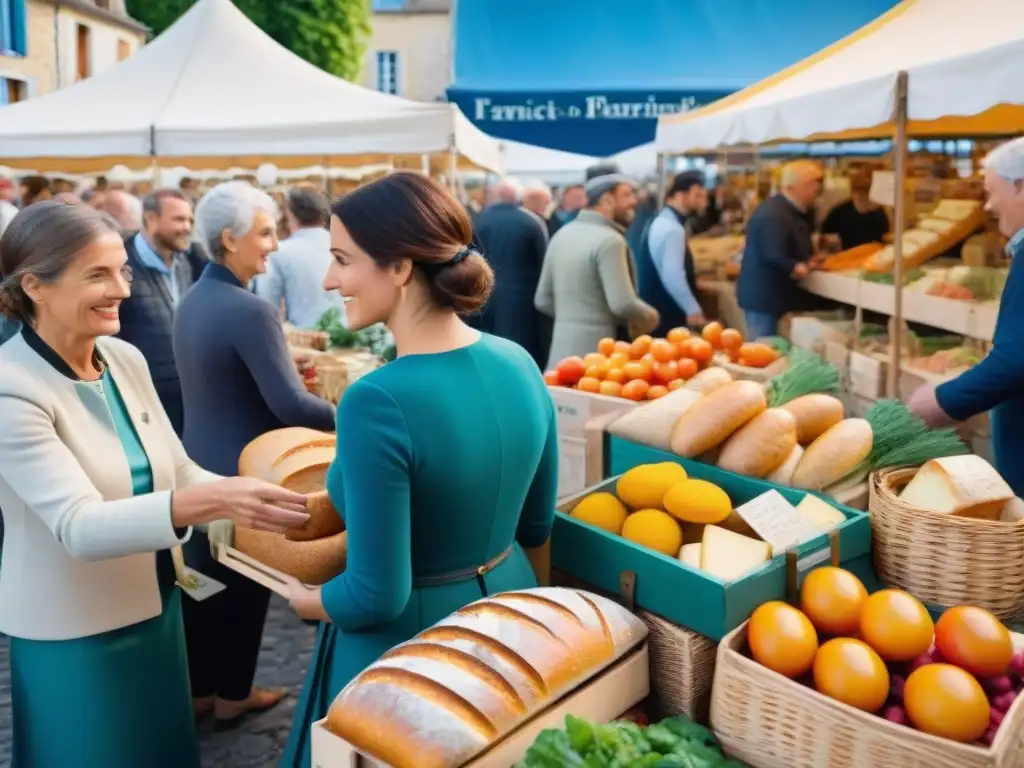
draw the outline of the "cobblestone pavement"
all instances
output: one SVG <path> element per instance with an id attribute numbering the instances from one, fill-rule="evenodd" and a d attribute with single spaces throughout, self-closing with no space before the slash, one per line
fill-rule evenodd
<path id="1" fill-rule="evenodd" d="M 247 720 L 237 730 L 215 734 L 209 721 L 202 723 L 200 729 L 203 768 L 275 768 L 289 733 L 294 709 L 314 643 L 315 629 L 298 619 L 283 599 L 274 596 L 271 601 L 256 681 L 258 685 L 287 688 L 290 696 L 273 710 Z M 11 711 L 8 643 L 6 637 L 0 636 L 0 768 L 9 768 L 11 759 Z"/>

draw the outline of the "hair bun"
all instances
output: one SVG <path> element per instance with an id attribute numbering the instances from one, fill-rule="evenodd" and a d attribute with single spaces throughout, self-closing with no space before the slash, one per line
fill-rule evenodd
<path id="1" fill-rule="evenodd" d="M 20 302 L 16 294 L 16 289 L 9 279 L 0 281 L 0 314 L 10 319 L 21 319 Z"/>

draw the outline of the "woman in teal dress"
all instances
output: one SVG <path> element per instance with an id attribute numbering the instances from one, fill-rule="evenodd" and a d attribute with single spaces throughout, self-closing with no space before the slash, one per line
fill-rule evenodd
<path id="1" fill-rule="evenodd" d="M 349 326 L 356 329 L 385 321 L 396 339 L 397 359 L 351 384 L 338 406 L 337 454 L 327 477 L 327 489 L 348 530 L 347 571 L 320 588 L 293 587 L 292 604 L 303 617 L 321 619 L 316 647 L 281 766 L 285 768 L 309 768 L 311 723 L 322 718 L 343 686 L 384 652 L 472 601 L 496 592 L 533 587 L 547 578 L 547 544 L 553 523 L 558 471 L 555 410 L 535 363 L 526 351 L 514 343 L 470 329 L 458 316 L 481 309 L 490 292 L 494 277 L 484 258 L 468 246 L 473 232 L 464 208 L 438 183 L 417 174 L 397 173 L 354 191 L 334 206 L 331 227 L 333 263 L 324 283 L 344 295 Z"/>
<path id="2" fill-rule="evenodd" d="M 10 636 L 13 724 L 13 768 L 198 768 L 200 763 L 188 678 L 181 610 L 183 573 L 176 570 L 170 551 L 189 538 L 192 527 L 223 520 L 280 531 L 307 519 L 304 496 L 246 478 L 219 478 L 190 462 L 163 411 L 141 352 L 120 340 L 105 338 L 118 331 L 118 305 L 130 292 L 124 247 L 113 220 L 88 207 L 46 202 L 27 207 L 14 218 L 0 241 L 0 311 L 23 322 L 21 332 L 0 348 L 0 506 L 6 525 L 0 569 L 0 631 Z"/>

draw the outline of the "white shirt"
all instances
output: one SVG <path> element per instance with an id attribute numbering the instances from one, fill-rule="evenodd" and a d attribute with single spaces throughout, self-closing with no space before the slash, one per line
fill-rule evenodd
<path id="1" fill-rule="evenodd" d="M 256 280 L 255 292 L 278 307 L 284 302 L 286 310 L 286 323 L 301 329 L 313 329 L 323 314 L 333 307 L 337 307 L 344 318 L 344 301 L 336 291 L 324 291 L 323 283 L 331 261 L 329 231 L 319 228 L 305 228 L 297 231 L 280 244 L 278 251 L 270 255 L 268 262 L 268 270 Z"/>

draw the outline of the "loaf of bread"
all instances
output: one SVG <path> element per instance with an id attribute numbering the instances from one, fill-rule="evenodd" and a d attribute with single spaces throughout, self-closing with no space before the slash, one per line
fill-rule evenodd
<path id="1" fill-rule="evenodd" d="M 453 768 L 464 764 L 524 722 L 614 662 L 646 637 L 647 627 L 623 607 L 592 593 L 566 588 L 537 588 L 499 594 L 474 602 L 385 654 L 348 684 L 336 698 L 328 713 L 326 727 L 363 753 L 394 768 Z"/>
<path id="2" fill-rule="evenodd" d="M 345 545 L 344 524 L 325 489 L 326 473 L 335 455 L 335 435 L 300 427 L 292 427 L 271 431 L 251 441 L 239 457 L 239 474 L 262 479 L 308 496 L 307 510 L 311 517 L 304 525 L 281 534 L 238 528 L 235 533 L 233 547 L 274 569 L 311 584 L 322 584 L 344 570 L 347 552 Z"/>

